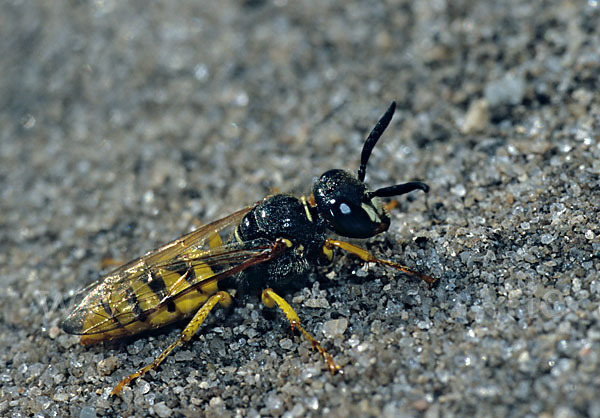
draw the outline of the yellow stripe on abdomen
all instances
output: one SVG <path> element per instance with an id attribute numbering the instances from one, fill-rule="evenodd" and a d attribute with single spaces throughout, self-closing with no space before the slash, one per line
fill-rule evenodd
<path id="1" fill-rule="evenodd" d="M 165 268 L 150 270 L 137 281 L 133 282 L 129 288 L 123 292 L 107 293 L 104 302 L 89 311 L 84 322 L 84 329 L 89 333 L 81 337 L 81 343 L 85 345 L 100 341 L 118 338 L 128 335 L 134 335 L 149 329 L 158 328 L 193 314 L 205 303 L 208 298 L 219 290 L 216 282 L 210 281 L 203 285 L 197 285 L 201 281 L 214 276 L 213 270 L 206 264 L 200 263 L 194 267 L 183 261 L 179 268 L 169 269 Z M 178 297 L 176 295 L 180 294 L 195 285 L 199 288 L 190 291 Z M 103 332 L 100 330 L 117 325 L 117 327 Z"/>
<path id="2" fill-rule="evenodd" d="M 210 296 L 214 294 L 219 290 L 216 282 L 207 282 L 207 284 L 199 286 L 198 289 L 188 292 L 178 297 L 174 296 L 187 290 L 191 286 L 214 275 L 213 271 L 207 264 L 201 263 L 193 267 L 187 263 L 183 263 L 181 268 L 175 271 L 164 269 L 159 271 L 161 277 L 169 291 L 168 302 L 164 303 L 161 308 L 151 313 L 147 317 L 146 322 L 153 328 L 162 326 L 195 313 L 206 301 Z"/>

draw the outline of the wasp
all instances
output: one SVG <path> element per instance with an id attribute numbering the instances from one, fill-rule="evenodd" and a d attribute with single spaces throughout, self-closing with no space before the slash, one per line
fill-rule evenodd
<path id="1" fill-rule="evenodd" d="M 274 194 L 253 205 L 197 229 L 116 269 L 80 293 L 84 297 L 61 325 L 67 333 L 81 335 L 82 345 L 138 334 L 144 331 L 161 327 L 184 318 L 192 317 L 175 342 L 170 345 L 151 363 L 121 380 L 110 393 L 118 396 L 125 385 L 160 365 L 172 350 L 190 340 L 201 326 L 212 309 L 218 305 L 225 307 L 232 305 L 232 295 L 227 291 L 242 289 L 260 294 L 262 303 L 269 308 L 279 307 L 294 330 L 298 330 L 322 356 L 333 375 L 340 369 L 330 354 L 304 329 L 298 316 L 289 303 L 277 293 L 305 279 L 309 269 L 332 262 L 334 248 L 351 253 L 364 262 L 381 264 L 420 278 L 430 284 L 436 283 L 434 278 L 413 271 L 395 262 L 378 258 L 354 244 L 327 237 L 333 233 L 346 238 L 366 239 L 386 231 L 390 224 L 388 209 L 381 199 L 405 194 L 415 190 L 429 191 L 424 182 L 414 181 L 369 191 L 365 182 L 366 167 L 373 148 L 391 121 L 395 108 L 393 101 L 364 142 L 357 176 L 338 168 L 327 171 L 314 182 L 311 196 L 298 198 L 288 194 Z"/>

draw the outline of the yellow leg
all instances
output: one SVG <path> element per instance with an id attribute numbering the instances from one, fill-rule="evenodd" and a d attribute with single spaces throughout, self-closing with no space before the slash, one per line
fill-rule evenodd
<path id="1" fill-rule="evenodd" d="M 322 356 L 328 364 L 329 371 L 333 375 L 341 368 L 334 361 L 332 356 L 301 326 L 299 317 L 290 305 L 281 297 L 274 292 L 273 289 L 268 288 L 263 291 L 261 297 L 263 304 L 269 308 L 272 308 L 278 306 L 286 316 L 291 325 L 292 329 L 298 329 L 312 345 Z"/>
<path id="2" fill-rule="evenodd" d="M 335 247 L 340 248 L 357 256 L 365 262 L 371 262 L 386 265 L 408 274 L 418 277 L 426 282 L 430 285 L 436 284 L 437 279 L 414 271 L 400 264 L 387 260 L 377 258 L 366 250 L 352 244 L 342 241 L 327 239 L 324 245 L 324 250 L 331 251 Z"/>
<path id="3" fill-rule="evenodd" d="M 233 302 L 231 297 L 226 291 L 220 291 L 210 297 L 196 313 L 189 323 L 182 332 L 177 340 L 168 347 L 150 364 L 125 378 L 112 390 L 111 395 L 118 396 L 125 385 L 137 378 L 142 376 L 149 371 L 158 367 L 174 348 L 190 340 L 202 324 L 212 309 L 218 304 L 220 304 L 225 307 L 229 306 Z"/>
<path id="4" fill-rule="evenodd" d="M 390 211 L 395 208 L 398 207 L 399 204 L 397 200 L 392 200 L 384 204 L 384 206 L 385 210 L 389 212 Z"/>

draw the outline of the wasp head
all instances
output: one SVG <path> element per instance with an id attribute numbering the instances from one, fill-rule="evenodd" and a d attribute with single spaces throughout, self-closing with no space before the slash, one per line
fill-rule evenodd
<path id="1" fill-rule="evenodd" d="M 357 176 L 343 170 L 335 169 L 326 172 L 313 184 L 313 195 L 319 215 L 325 222 L 328 228 L 340 235 L 351 238 L 368 238 L 387 230 L 390 224 L 390 218 L 380 198 L 396 196 L 418 189 L 428 192 L 429 187 L 423 182 L 412 182 L 385 187 L 374 191 L 369 191 L 364 181 L 366 172 L 366 166 L 371 153 L 378 140 L 391 121 L 395 108 L 395 102 L 393 102 L 374 128 L 365 142 L 361 155 L 361 163 Z"/>

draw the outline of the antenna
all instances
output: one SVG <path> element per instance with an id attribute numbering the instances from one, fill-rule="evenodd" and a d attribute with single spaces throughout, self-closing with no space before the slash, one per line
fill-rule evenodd
<path id="1" fill-rule="evenodd" d="M 367 199 L 374 197 L 390 197 L 405 194 L 418 189 L 423 190 L 426 194 L 429 190 L 429 186 L 423 182 L 415 181 L 381 188 L 375 191 L 366 193 Z"/>
<path id="2" fill-rule="evenodd" d="M 366 171 L 366 166 L 372 151 L 381 136 L 389 124 L 395 111 L 396 103 L 394 100 L 375 126 L 366 140 L 361 153 L 361 163 L 358 172 L 358 179 L 362 182 L 364 182 Z"/>

